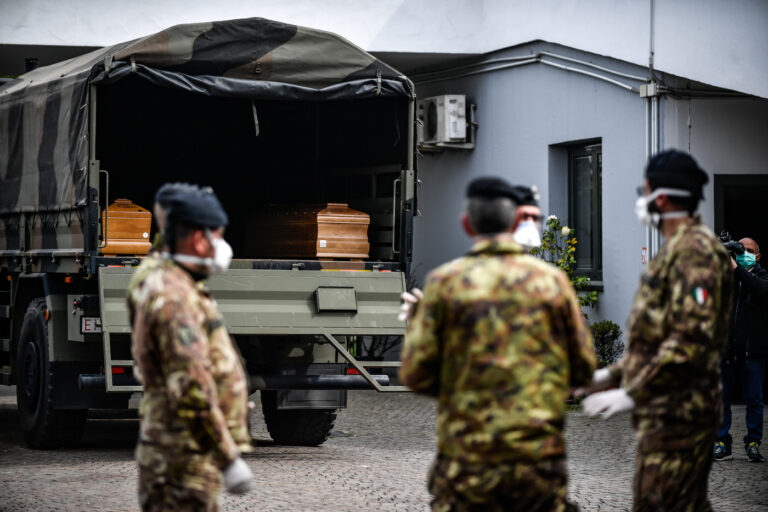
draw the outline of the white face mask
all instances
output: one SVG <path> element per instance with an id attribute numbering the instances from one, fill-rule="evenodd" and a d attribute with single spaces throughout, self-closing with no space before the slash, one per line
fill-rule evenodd
<path id="1" fill-rule="evenodd" d="M 513 235 L 513 240 L 529 251 L 534 248 L 541 246 L 541 238 L 539 228 L 537 223 L 531 220 L 521 221 Z"/>
<path id="2" fill-rule="evenodd" d="M 169 256 L 175 261 L 185 263 L 202 265 L 208 267 L 210 275 L 223 273 L 228 269 L 233 257 L 233 251 L 230 245 L 222 238 L 214 238 L 209 230 L 205 230 L 205 234 L 214 249 L 214 254 L 213 258 L 203 258 L 195 256 L 182 254 L 174 254 Z"/>
<path id="3" fill-rule="evenodd" d="M 662 219 L 671 218 L 681 218 L 690 216 L 687 211 L 677 211 L 662 213 L 649 211 L 648 206 L 658 197 L 663 194 L 668 196 L 685 197 L 690 197 L 691 193 L 685 190 L 669 188 L 657 188 L 650 195 L 638 197 L 635 204 L 635 213 L 640 223 L 647 226 L 658 228 Z"/>

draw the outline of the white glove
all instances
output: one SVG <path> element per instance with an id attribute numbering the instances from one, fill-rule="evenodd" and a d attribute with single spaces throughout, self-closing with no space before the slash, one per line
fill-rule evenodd
<path id="1" fill-rule="evenodd" d="M 401 306 L 401 312 L 398 316 L 398 320 L 403 322 L 412 318 L 414 314 L 416 305 L 423 297 L 423 292 L 417 288 L 413 288 L 410 293 L 406 291 L 401 294 L 401 298 L 404 302 Z"/>
<path id="2" fill-rule="evenodd" d="M 572 391 L 572 396 L 575 398 L 580 398 L 590 392 L 596 392 L 610 387 L 613 381 L 613 378 L 608 368 L 602 368 L 596 370 L 589 385 L 577 388 Z"/>
<path id="3" fill-rule="evenodd" d="M 250 491 L 253 483 L 253 475 L 250 469 L 244 460 L 240 456 L 223 470 L 224 483 L 228 492 L 235 494 L 242 494 Z"/>
<path id="4" fill-rule="evenodd" d="M 582 402 L 583 411 L 590 416 L 595 416 L 599 414 L 605 419 L 609 418 L 618 413 L 630 411 L 635 407 L 634 400 L 622 389 L 615 389 L 607 391 L 596 393 L 589 396 Z"/>
<path id="5" fill-rule="evenodd" d="M 602 388 L 609 384 L 613 379 L 612 375 L 608 368 L 600 368 L 595 371 L 592 379 L 591 386 L 597 388 Z"/>

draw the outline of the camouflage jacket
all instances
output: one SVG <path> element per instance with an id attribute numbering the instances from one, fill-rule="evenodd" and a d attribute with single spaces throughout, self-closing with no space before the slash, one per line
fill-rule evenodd
<path id="1" fill-rule="evenodd" d="M 139 268 L 129 287 L 128 306 L 135 312 L 133 318 L 132 351 L 138 376 L 144 388 L 140 409 L 141 420 L 139 458 L 141 464 L 141 450 L 147 447 L 175 455 L 207 455 L 221 469 L 243 452 L 252 450 L 247 424 L 247 383 L 238 352 L 229 335 L 215 303 L 202 283 L 196 283 L 187 272 L 170 260 L 150 255 Z"/>
<path id="2" fill-rule="evenodd" d="M 680 226 L 667 241 L 642 275 L 629 320 L 627 353 L 612 369 L 613 375 L 622 377 L 622 386 L 636 403 L 633 421 L 641 437 L 640 450 L 649 451 L 690 448 L 698 441 L 697 434 L 707 435 L 717 427 L 721 418 L 720 361 L 726 346 L 732 289 L 732 274 L 727 253 L 709 229 L 697 217 Z"/>
<path id="3" fill-rule="evenodd" d="M 438 397 L 438 450 L 440 455 L 473 463 L 509 462 L 518 460 L 533 461 L 564 454 L 563 428 L 565 403 L 570 387 L 588 384 L 595 366 L 594 348 L 574 292 L 565 274 L 554 266 L 522 253 L 521 247 L 504 235 L 479 241 L 467 256 L 442 265 L 428 276 L 423 298 L 407 331 L 400 377 L 412 390 Z"/>

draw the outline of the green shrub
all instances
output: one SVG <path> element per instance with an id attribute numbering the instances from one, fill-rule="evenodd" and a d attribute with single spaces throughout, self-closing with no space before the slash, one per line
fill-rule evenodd
<path id="1" fill-rule="evenodd" d="M 547 219 L 542 231 L 542 245 L 538 248 L 532 250 L 531 254 L 540 258 L 562 269 L 567 275 L 577 294 L 582 311 L 586 307 L 595 306 L 598 302 L 598 292 L 594 290 L 587 290 L 590 283 L 590 278 L 576 274 L 576 263 L 575 252 L 578 241 L 575 235 L 575 230 L 563 225 L 558 217 L 551 215 Z"/>
<path id="2" fill-rule="evenodd" d="M 622 332 L 619 325 L 609 320 L 595 322 L 591 326 L 591 330 L 594 342 L 596 356 L 598 360 L 599 367 L 603 367 L 611 364 L 615 362 L 622 356 L 624 349 L 624 342 L 621 340 Z"/>

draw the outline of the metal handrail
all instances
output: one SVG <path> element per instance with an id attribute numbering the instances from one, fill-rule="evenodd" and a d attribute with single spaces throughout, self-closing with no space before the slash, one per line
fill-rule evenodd
<path id="1" fill-rule="evenodd" d="M 103 244 L 99 246 L 99 249 L 104 249 L 108 244 L 108 215 L 109 201 L 108 199 L 109 195 L 109 175 L 108 171 L 100 169 L 98 173 L 103 173 L 106 175 L 105 186 L 106 191 L 105 194 L 105 216 L 104 225 Z"/>

